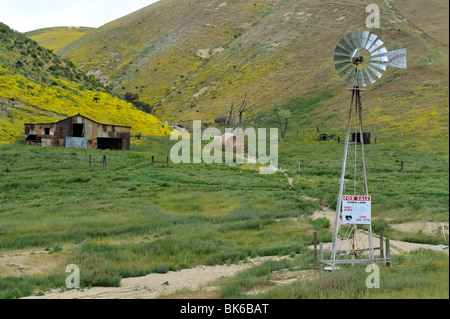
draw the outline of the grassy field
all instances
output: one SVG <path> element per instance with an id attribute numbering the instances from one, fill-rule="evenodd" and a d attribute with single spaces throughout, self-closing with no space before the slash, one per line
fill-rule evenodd
<path id="1" fill-rule="evenodd" d="M 310 215 L 321 208 L 315 202 L 304 199 L 303 195 L 315 197 L 334 208 L 337 194 L 342 152 L 342 146 L 336 142 L 317 142 L 317 132 L 303 132 L 297 137 L 292 129 L 285 143 L 280 144 L 280 165 L 294 180 L 294 186 L 290 187 L 284 174 L 260 175 L 257 168 L 248 165 L 204 164 L 185 164 L 151 168 L 151 156 L 164 161 L 173 143 L 164 138 L 154 137 L 134 142 L 131 151 L 125 152 L 32 147 L 18 144 L 2 145 L 0 149 L 0 253 L 24 249 L 48 249 L 67 257 L 67 264 L 74 263 L 81 267 L 83 286 L 119 286 L 121 278 L 140 276 L 150 273 L 188 268 L 204 264 L 211 265 L 236 262 L 258 256 L 297 255 L 307 256 L 305 247 L 312 244 L 313 232 L 318 232 L 319 241 L 327 242 L 331 241 L 331 232 L 312 222 Z M 416 152 L 407 148 L 395 149 L 386 142 L 368 147 L 370 191 L 374 199 L 374 231 L 383 230 L 391 238 L 428 243 L 443 243 L 439 234 L 428 236 L 398 232 L 389 227 L 389 223 L 415 220 L 448 221 L 448 158 Z M 49 274 L 17 277 L 0 276 L 0 297 L 17 297 L 64 285 L 64 274 L 62 269 Z M 107 168 L 99 164 L 89 168 L 88 155 L 98 158 L 107 155 Z M 400 171 L 400 159 L 407 163 L 404 170 Z M 301 174 L 297 170 L 297 162 L 301 160 Z"/>
<path id="2" fill-rule="evenodd" d="M 49 28 L 41 29 L 25 33 L 27 36 L 37 42 L 41 46 L 49 49 L 56 52 L 65 47 L 74 41 L 89 33 L 94 31 L 94 28 L 84 27 L 56 27 L 54 28 Z"/>

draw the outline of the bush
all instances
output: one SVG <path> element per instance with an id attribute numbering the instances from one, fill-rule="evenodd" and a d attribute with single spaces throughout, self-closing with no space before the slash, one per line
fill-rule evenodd
<path id="1" fill-rule="evenodd" d="M 313 221 L 312 223 L 314 227 L 316 230 L 323 229 L 329 229 L 330 227 L 330 222 L 327 218 L 323 217 L 324 218 L 319 218 Z"/>
<path id="2" fill-rule="evenodd" d="M 388 222 L 383 219 L 377 219 L 372 221 L 372 230 L 373 232 L 378 234 L 381 231 L 386 232 L 389 228 Z"/>
<path id="3" fill-rule="evenodd" d="M 161 266 L 159 266 L 156 270 L 157 273 L 163 274 L 168 272 L 169 271 L 169 267 L 168 267 L 165 265 Z"/>

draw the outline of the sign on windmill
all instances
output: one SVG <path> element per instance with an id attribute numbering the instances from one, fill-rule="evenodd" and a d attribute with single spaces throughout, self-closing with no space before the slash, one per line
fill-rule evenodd
<path id="1" fill-rule="evenodd" d="M 371 225 L 371 196 L 363 196 L 343 195 L 342 216 L 342 224 L 354 224 Z"/>

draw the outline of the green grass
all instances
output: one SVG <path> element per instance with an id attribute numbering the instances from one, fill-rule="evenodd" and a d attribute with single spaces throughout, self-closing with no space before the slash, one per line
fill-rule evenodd
<path id="1" fill-rule="evenodd" d="M 288 285 L 274 288 L 256 297 L 262 298 L 299 299 L 449 299 L 449 281 L 448 254 L 426 250 L 418 250 L 408 254 L 393 258 L 393 266 L 389 267 L 380 264 L 380 288 L 370 289 L 366 287 L 366 279 L 369 274 L 365 272 L 365 266 L 346 267 L 332 273 L 325 273 L 322 278 L 305 281 L 298 281 Z"/>
<path id="2" fill-rule="evenodd" d="M 311 242 L 314 226 L 306 221 L 300 231 L 282 231 L 293 223 L 277 222 L 276 219 L 307 216 L 319 208 L 317 204 L 303 199 L 297 192 L 289 190 L 289 185 L 279 176 L 263 177 L 258 171 L 224 165 L 190 164 L 151 168 L 151 156 L 164 159 L 172 145 L 167 140 L 152 138 L 128 152 L 43 148 L 18 145 L 3 145 L 0 152 L 2 167 L 0 174 L 0 251 L 30 248 L 47 248 L 57 251 L 62 247 L 73 247 L 67 263 L 76 263 L 83 269 L 81 279 L 83 286 L 117 286 L 123 277 L 139 276 L 165 269 L 174 270 L 205 264 L 212 265 L 238 261 L 251 256 L 286 254 L 297 251 Z M 107 157 L 107 169 L 95 164 L 90 169 L 88 162 L 89 155 L 100 158 L 104 153 Z"/>
<path id="3" fill-rule="evenodd" d="M 164 138 L 148 138 L 127 152 L 32 147 L 14 144 L 0 146 L 0 251 L 34 248 L 41 249 L 49 248 L 57 254 L 60 249 L 70 247 L 67 263 L 80 265 L 82 286 L 119 286 L 121 278 L 140 276 L 156 272 L 174 271 L 199 265 L 211 265 L 240 262 L 250 257 L 300 254 L 300 263 L 307 263 L 311 255 L 304 248 L 312 243 L 314 232 L 318 232 L 318 241 L 329 242 L 332 238 L 325 219 L 312 222 L 309 216 L 320 207 L 315 202 L 302 199 L 303 194 L 315 197 L 334 207 L 337 192 L 342 146 L 334 142 L 315 142 L 315 132 L 297 139 L 291 130 L 285 143 L 280 145 L 280 164 L 294 180 L 294 187 L 290 187 L 284 174 L 260 175 L 257 169 L 247 166 L 219 164 L 188 164 L 151 167 L 151 156 L 164 160 L 173 144 Z M 376 173 L 370 170 L 370 189 L 374 199 L 373 216 L 380 221 L 375 225 L 392 238 L 440 244 L 440 238 L 418 234 L 405 234 L 391 230 L 384 220 L 389 217 L 395 220 L 425 220 L 448 221 L 448 160 L 407 149 L 395 150 L 384 143 L 368 148 L 369 169 L 377 169 Z M 1 292 L 1 297 L 14 297 L 26 295 L 30 292 L 44 290 L 49 286 L 64 288 L 64 279 L 49 279 L 50 274 L 43 279 L 35 276 L 16 279 L 0 279 L 6 285 Z M 89 169 L 88 155 L 98 158 L 107 155 L 107 168 L 95 164 Z M 397 153 L 408 163 L 403 172 L 398 171 Z M 10 292 L 17 279 L 25 288 Z M 296 172 L 298 160 L 302 162 L 302 173 Z M 380 151 L 397 156 L 379 156 Z"/>

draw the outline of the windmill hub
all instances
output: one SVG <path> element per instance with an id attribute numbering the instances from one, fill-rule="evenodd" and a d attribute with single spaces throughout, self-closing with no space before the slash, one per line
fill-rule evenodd
<path id="1" fill-rule="evenodd" d="M 365 88 L 369 83 L 373 84 L 376 80 L 376 78 L 381 79 L 383 71 L 386 71 L 386 66 L 391 66 L 399 68 L 406 68 L 406 49 L 389 52 L 384 46 L 384 42 L 378 36 L 367 31 L 356 31 L 348 34 L 340 40 L 335 50 L 334 60 L 336 64 L 335 69 L 339 72 L 339 76 L 344 79 L 349 83 L 353 81 L 354 87 L 360 87 L 360 82 Z"/>

